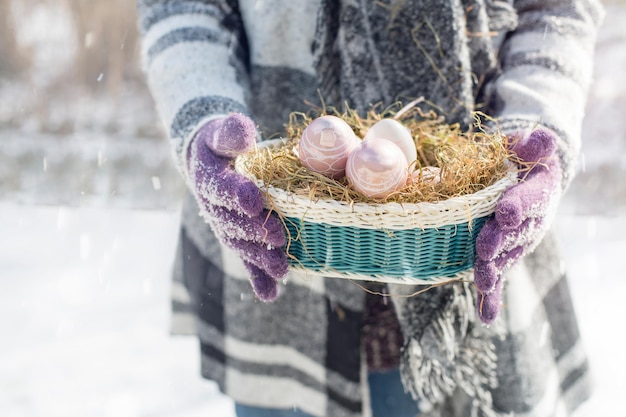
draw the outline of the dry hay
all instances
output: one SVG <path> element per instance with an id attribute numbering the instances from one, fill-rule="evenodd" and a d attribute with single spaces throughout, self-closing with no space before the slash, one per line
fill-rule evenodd
<path id="1" fill-rule="evenodd" d="M 351 110 L 340 112 L 333 108 L 326 108 L 308 113 L 292 113 L 286 128 L 287 135 L 280 146 L 260 147 L 242 157 L 245 170 L 265 184 L 316 200 L 329 199 L 350 203 L 361 202 L 393 202 L 404 203 L 435 202 L 458 196 L 474 193 L 491 185 L 503 177 L 507 171 L 506 159 L 513 159 L 514 155 L 508 150 L 505 136 L 497 129 L 487 130 L 481 121 L 486 115 L 476 114 L 474 126 L 468 131 L 462 131 L 458 124 L 447 124 L 433 112 L 425 113 L 412 104 L 401 108 L 397 105 L 381 110 L 374 107 L 363 117 Z M 435 166 L 441 168 L 441 180 L 436 184 L 421 175 L 414 181 L 409 180 L 406 187 L 384 199 L 370 199 L 350 188 L 348 181 L 345 177 L 335 180 L 309 170 L 302 165 L 296 154 L 298 142 L 303 130 L 314 118 L 326 114 L 330 114 L 340 117 L 348 123 L 358 137 L 363 138 L 371 125 L 384 118 L 394 118 L 404 124 L 412 133 L 418 153 L 418 159 L 411 168 L 418 170 L 428 166 Z"/>

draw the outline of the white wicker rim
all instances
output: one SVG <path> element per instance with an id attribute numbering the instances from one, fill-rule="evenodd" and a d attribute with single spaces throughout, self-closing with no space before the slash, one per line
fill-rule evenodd
<path id="1" fill-rule="evenodd" d="M 484 189 L 472 194 L 451 198 L 437 203 L 423 202 L 411 204 L 389 203 L 378 204 L 358 203 L 351 204 L 329 199 L 313 200 L 272 186 L 266 187 L 262 181 L 257 179 L 245 170 L 241 159 L 236 160 L 236 169 L 253 180 L 262 190 L 267 192 L 271 202 L 266 201 L 266 207 L 271 207 L 283 216 L 295 218 L 314 223 L 322 223 L 337 226 L 350 226 L 369 229 L 383 229 L 398 230 L 434 228 L 455 224 L 460 224 L 492 214 L 499 197 L 507 188 L 516 183 L 518 174 L 513 170 L 509 171 L 506 176 Z M 278 139 L 262 142 L 259 147 L 279 145 L 284 142 Z"/>

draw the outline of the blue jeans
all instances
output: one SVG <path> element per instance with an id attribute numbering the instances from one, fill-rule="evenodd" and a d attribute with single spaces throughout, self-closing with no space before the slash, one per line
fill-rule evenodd
<path id="1" fill-rule="evenodd" d="M 368 374 L 368 381 L 370 389 L 370 399 L 373 413 L 373 417 L 414 417 L 419 414 L 419 410 L 415 401 L 411 398 L 410 394 L 405 393 L 400 378 L 400 372 L 396 370 L 385 372 L 377 372 Z M 235 403 L 235 409 L 237 417 L 314 417 L 309 414 L 293 409 L 284 410 L 253 407 Z"/>

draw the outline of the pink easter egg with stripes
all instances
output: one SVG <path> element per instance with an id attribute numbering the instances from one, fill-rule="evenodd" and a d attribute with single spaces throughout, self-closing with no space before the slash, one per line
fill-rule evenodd
<path id="1" fill-rule="evenodd" d="M 346 166 L 346 175 L 354 189 L 366 196 L 372 198 L 384 198 L 404 187 L 408 178 L 408 163 L 402 150 L 390 140 L 377 138 L 363 140 L 359 147 L 350 154 Z"/>
<path id="2" fill-rule="evenodd" d="M 356 136 L 350 126 L 344 121 L 338 117 L 330 115 L 326 115 L 313 120 L 304 130 L 298 146 L 299 158 L 303 165 L 309 169 L 335 179 L 341 178 L 345 173 L 345 168 L 348 156 L 359 144 L 360 140 Z"/>

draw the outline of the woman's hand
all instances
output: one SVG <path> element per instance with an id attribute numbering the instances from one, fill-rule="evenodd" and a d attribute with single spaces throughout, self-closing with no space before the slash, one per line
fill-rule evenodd
<path id="1" fill-rule="evenodd" d="M 234 158 L 255 146 L 256 130 L 254 123 L 248 117 L 241 114 L 233 114 L 228 117 L 209 121 L 198 132 L 191 143 L 188 154 L 189 176 L 201 215 L 209 224 L 220 241 L 225 245 L 238 253 L 251 275 L 251 282 L 257 296 L 264 301 L 273 301 L 278 295 L 277 279 L 284 277 L 288 271 L 288 262 L 283 247 L 286 243 L 284 228 L 278 216 L 264 208 L 261 192 L 252 181 L 235 171 L 232 163 Z"/>
<path id="2" fill-rule="evenodd" d="M 553 132 L 543 129 L 538 129 L 527 134 L 520 134 L 512 139 L 511 148 L 519 157 L 519 182 L 504 192 L 496 207 L 495 216 L 486 222 L 477 237 L 474 277 L 477 290 L 477 307 L 480 320 L 489 324 L 495 320 L 499 312 L 501 302 L 502 272 L 514 265 L 521 257 L 530 252 L 539 244 L 551 220 L 561 193 L 562 172 L 558 158 L 555 154 L 557 138 Z"/>

